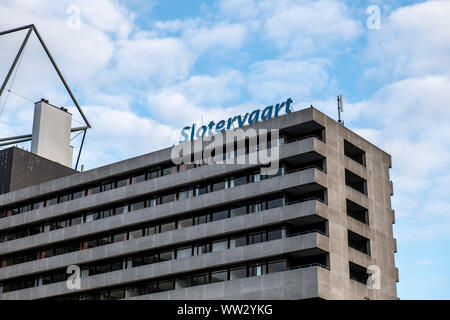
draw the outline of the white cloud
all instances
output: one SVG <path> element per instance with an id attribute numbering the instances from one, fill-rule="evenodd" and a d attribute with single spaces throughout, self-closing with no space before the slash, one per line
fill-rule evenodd
<path id="1" fill-rule="evenodd" d="M 37 27 L 53 56 L 65 75 L 71 82 L 82 83 L 93 77 L 105 68 L 113 56 L 114 47 L 113 36 L 126 36 L 132 28 L 132 17 L 124 8 L 117 5 L 115 1 L 108 0 L 80 1 L 29 1 L 20 0 L 16 1 L 7 1 L 0 3 L 0 13 L 1 29 L 7 29 L 34 23 Z M 66 11 L 70 5 L 77 5 L 81 10 L 81 29 L 69 29 L 66 22 L 69 17 Z M 3 36 L 1 40 L 5 46 L 9 46 L 11 42 L 4 42 Z"/>
<path id="2" fill-rule="evenodd" d="M 136 37 L 130 40 L 120 40 L 116 58 L 119 76 L 124 76 L 137 82 L 141 80 L 154 81 L 164 83 L 183 79 L 189 74 L 195 59 L 193 54 L 179 38 L 156 38 Z"/>
<path id="3" fill-rule="evenodd" d="M 367 50 L 367 59 L 372 62 L 377 62 L 384 75 L 392 73 L 396 76 L 420 76 L 430 74 L 450 74 L 450 61 L 448 57 L 450 50 L 450 21 L 449 17 L 450 11 L 450 1 L 428 1 L 420 3 L 400 8 L 392 12 L 378 31 L 370 33 L 369 44 Z"/>
<path id="4" fill-rule="evenodd" d="M 229 24 L 221 23 L 210 28 L 204 27 L 185 30 L 183 37 L 193 50 L 201 52 L 212 49 L 219 52 L 224 49 L 238 49 L 243 45 L 246 34 L 246 26 L 239 24 Z"/>
<path id="5" fill-rule="evenodd" d="M 285 1 L 276 4 L 273 15 L 267 19 L 265 26 L 265 30 L 267 38 L 273 40 L 279 48 L 293 47 L 297 55 L 302 55 L 302 53 L 310 53 L 316 50 L 341 41 L 347 41 L 355 39 L 359 34 L 360 25 L 351 17 L 345 4 L 339 1 L 325 0 L 318 1 L 305 1 L 301 2 Z"/>
<path id="6" fill-rule="evenodd" d="M 159 149 L 171 146 L 171 135 L 173 130 L 170 126 L 162 125 L 150 118 L 137 114 L 132 111 L 119 110 L 111 108 L 107 106 L 83 106 L 88 118 L 96 125 L 87 132 L 86 143 L 82 156 L 81 163 L 86 164 L 88 170 L 95 167 L 108 164 L 123 159 L 132 157 Z M 74 145 L 77 149 L 79 143 L 74 142 Z M 78 150 L 73 151 L 76 155 Z"/>
<path id="7" fill-rule="evenodd" d="M 299 97 L 303 100 L 312 98 L 313 93 L 322 92 L 328 88 L 325 87 L 332 85 L 332 81 L 326 71 L 327 61 L 323 59 L 309 59 L 307 60 L 269 60 L 257 62 L 250 66 L 249 85 L 249 90 L 253 97 L 258 100 L 272 101 L 285 98 L 289 96 Z"/>
<path id="8" fill-rule="evenodd" d="M 345 50 L 347 43 L 356 39 L 361 33 L 361 24 L 352 18 L 348 7 L 343 2 L 331 0 L 305 1 L 282 0 L 278 1 L 260 1 L 224 0 L 219 3 L 220 12 L 226 19 L 246 24 L 249 30 L 255 31 L 263 39 L 274 43 L 277 48 L 283 51 L 284 56 L 295 57 L 304 56 L 316 53 L 321 49 L 334 47 L 332 52 L 340 52 Z"/>

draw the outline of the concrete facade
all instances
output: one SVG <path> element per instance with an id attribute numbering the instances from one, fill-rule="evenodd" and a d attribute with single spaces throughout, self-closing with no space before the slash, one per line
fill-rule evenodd
<path id="1" fill-rule="evenodd" d="M 9 239 L 4 235 L 0 248 L 0 299 L 27 299 L 101 297 L 104 290 L 111 298 L 113 290 L 124 290 L 123 298 L 138 299 L 397 299 L 396 286 L 398 275 L 394 257 L 396 246 L 392 226 L 395 221 L 390 198 L 393 193 L 393 185 L 389 178 L 391 156 L 312 107 L 251 125 L 254 129 L 279 129 L 286 140 L 280 147 L 280 162 L 288 168 L 280 175 L 245 184 L 140 209 L 91 221 Z M 170 162 L 171 148 L 162 150 L 81 173 L 38 184 L 0 196 L 0 209 L 7 213 L 0 220 L 0 232 L 11 233 L 33 226 L 67 218 L 117 204 L 130 203 L 141 196 L 149 196 L 226 177 L 233 177 L 258 168 L 258 164 L 224 165 L 206 165 L 93 194 L 86 194 L 79 198 L 32 209 L 23 213 L 7 214 L 16 206 L 72 190 L 76 190 L 156 166 Z M 124 259 L 145 252 L 176 248 L 176 253 L 183 246 L 243 234 L 249 239 L 252 232 L 266 231 L 274 227 L 283 227 L 287 232 L 280 238 L 261 242 L 215 251 L 137 266 L 81 277 L 81 289 L 69 289 L 64 280 L 45 284 L 39 279 L 71 265 L 86 266 L 112 259 Z M 269 198 L 282 193 L 285 203 L 281 206 L 210 222 L 184 227 L 131 239 L 129 234 L 127 240 L 74 251 L 22 262 L 14 257 L 72 241 L 79 242 L 103 234 L 171 220 L 209 210 Z M 220 282 L 192 285 L 197 274 L 207 272 L 212 280 L 212 273 L 222 268 L 228 268 L 228 279 Z M 375 276 L 379 282 L 379 288 L 370 288 L 362 281 L 354 280 L 353 272 L 374 268 L 380 271 Z M 368 222 L 363 222 L 349 215 L 348 201 L 367 209 Z M 344 140 L 364 152 L 364 161 L 360 164 L 345 153 Z M 365 181 L 365 192 L 355 190 L 346 174 L 347 170 Z M 157 281 L 160 292 L 136 294 L 143 283 Z M 230 269 L 243 264 L 247 267 L 247 276 L 233 280 Z M 286 269 L 270 272 L 271 259 L 286 259 Z M 266 270 L 256 276 L 249 273 L 253 263 L 264 261 Z M 366 253 L 359 244 L 350 244 L 349 232 L 364 240 L 369 249 Z M 191 287 L 177 288 L 178 278 L 190 277 Z M 161 290 L 161 282 L 173 280 L 176 286 L 169 290 Z M 312 163 L 324 163 L 321 168 L 310 167 Z M 26 283 L 26 289 L 22 284 L 15 287 L 10 283 Z"/>

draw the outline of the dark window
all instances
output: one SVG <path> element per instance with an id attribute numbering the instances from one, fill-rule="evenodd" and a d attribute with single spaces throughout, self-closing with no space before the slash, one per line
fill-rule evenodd
<path id="1" fill-rule="evenodd" d="M 176 279 L 175 284 L 175 289 L 178 289 L 190 287 L 192 285 L 191 282 L 191 278 L 189 276 L 185 276 L 187 277 L 184 277 Z"/>
<path id="2" fill-rule="evenodd" d="M 345 181 L 347 185 L 353 188 L 362 193 L 367 195 L 367 181 L 354 173 L 346 169 L 345 170 Z"/>
<path id="3" fill-rule="evenodd" d="M 244 234 L 243 236 L 239 236 L 231 238 L 230 241 L 230 248 L 240 247 L 243 246 L 247 245 L 247 238 Z"/>
<path id="4" fill-rule="evenodd" d="M 346 140 L 344 140 L 344 154 L 350 158 L 364 166 L 366 165 L 365 158 L 365 152 L 361 149 Z"/>
<path id="5" fill-rule="evenodd" d="M 194 245 L 193 250 L 193 255 L 197 255 L 204 254 L 209 252 L 209 245 L 205 244 L 196 244 L 198 245 Z"/>
<path id="6" fill-rule="evenodd" d="M 228 274 L 227 270 L 221 270 L 213 272 L 212 271 L 211 278 L 211 283 L 226 281 L 228 280 Z"/>
<path id="7" fill-rule="evenodd" d="M 146 176 L 145 173 L 139 173 L 132 176 L 132 184 L 137 183 L 138 183 L 142 182 L 146 180 Z"/>
<path id="8" fill-rule="evenodd" d="M 145 202 L 144 200 L 141 200 L 131 203 L 131 211 L 139 210 L 144 208 L 145 206 Z"/>
<path id="9" fill-rule="evenodd" d="M 182 228 L 188 227 L 193 225 L 193 217 L 189 217 L 191 218 L 187 218 L 178 220 L 178 227 L 179 229 Z"/>
<path id="10" fill-rule="evenodd" d="M 366 224 L 369 224 L 369 220 L 368 211 L 367 209 L 350 200 L 346 199 L 346 201 L 347 215 Z"/>
<path id="11" fill-rule="evenodd" d="M 260 243 L 266 241 L 266 233 L 265 231 L 261 231 L 263 232 L 251 233 L 249 236 L 249 245 L 254 244 Z"/>
<path id="12" fill-rule="evenodd" d="M 73 217 L 71 220 L 71 225 L 74 226 L 72 225 L 77 225 L 82 223 L 82 216 L 75 216 L 77 217 Z"/>
<path id="13" fill-rule="evenodd" d="M 161 224 L 161 231 L 159 232 L 165 232 L 169 231 L 174 230 L 176 229 L 176 225 L 175 222 L 169 222 Z"/>
<path id="14" fill-rule="evenodd" d="M 287 267 L 286 262 L 286 260 L 278 260 L 280 261 L 275 261 L 269 262 L 268 267 L 268 273 L 270 273 L 286 271 Z"/>
<path id="15" fill-rule="evenodd" d="M 208 191 L 208 185 L 206 184 L 202 185 L 197 186 L 196 191 L 196 196 L 202 195 L 207 193 Z"/>
<path id="16" fill-rule="evenodd" d="M 110 236 L 107 236 L 103 237 L 98 240 L 98 244 L 101 246 L 102 245 L 106 245 L 112 243 L 111 238 Z"/>
<path id="17" fill-rule="evenodd" d="M 126 178 L 122 178 L 117 180 L 116 183 L 116 188 L 118 188 L 122 187 L 127 186 L 129 182 L 129 178 L 127 176 Z"/>
<path id="18" fill-rule="evenodd" d="M 84 189 L 82 190 L 80 190 L 73 192 L 73 199 L 77 199 L 83 197 L 84 193 Z"/>
<path id="19" fill-rule="evenodd" d="M 367 270 L 366 268 L 351 262 L 349 262 L 349 269 L 350 279 L 357 281 L 366 285 L 369 274 L 368 276 Z"/>
<path id="20" fill-rule="evenodd" d="M 247 271 L 245 266 L 241 266 L 243 267 L 234 268 L 230 269 L 230 280 L 233 280 L 247 277 Z"/>
<path id="21" fill-rule="evenodd" d="M 99 193 L 101 190 L 100 186 L 93 186 L 95 187 L 90 187 L 87 192 L 88 195 L 93 195 Z"/>
<path id="22" fill-rule="evenodd" d="M 201 215 L 194 218 L 195 222 L 196 225 L 200 224 L 207 223 L 210 221 L 209 216 L 209 214 L 204 214 L 206 215 Z"/>
<path id="23" fill-rule="evenodd" d="M 218 191 L 224 189 L 225 189 L 225 181 L 223 178 L 222 180 L 214 182 L 212 185 L 212 191 Z"/>
<path id="24" fill-rule="evenodd" d="M 111 269 L 110 267 L 111 271 L 113 271 L 122 270 L 123 268 L 123 261 L 119 261 L 121 260 L 117 261 L 113 261 L 111 264 Z"/>
<path id="25" fill-rule="evenodd" d="M 233 208 L 230 211 L 230 216 L 232 217 L 244 215 L 247 213 L 247 207 L 245 204 L 244 206 Z"/>
<path id="26" fill-rule="evenodd" d="M 192 277 L 192 286 L 203 285 L 209 283 L 209 275 L 206 273 L 203 274 L 195 275 Z"/>
<path id="27" fill-rule="evenodd" d="M 216 221 L 228 218 L 228 210 L 226 209 L 227 210 L 222 210 L 215 212 L 213 212 L 212 217 L 212 221 Z"/>
<path id="28" fill-rule="evenodd" d="M 161 198 L 161 202 L 162 204 L 174 201 L 176 200 L 176 193 L 172 192 L 174 193 L 170 193 L 162 196 Z"/>
<path id="29" fill-rule="evenodd" d="M 123 204 L 125 205 L 122 205 L 115 207 L 114 212 L 115 215 L 119 215 L 125 213 L 129 212 L 128 211 L 128 204 Z"/>
<path id="30" fill-rule="evenodd" d="M 268 201 L 267 205 L 267 209 L 269 209 L 281 207 L 284 205 L 284 198 L 276 198 L 278 199 L 273 199 Z"/>
<path id="31" fill-rule="evenodd" d="M 349 230 L 348 231 L 348 243 L 349 247 L 350 247 L 364 253 L 368 255 L 370 255 L 370 240 L 360 235 Z"/>
<path id="32" fill-rule="evenodd" d="M 108 191 L 113 189 L 114 187 L 114 183 L 115 182 L 112 181 L 102 184 L 101 189 L 103 191 Z"/>
<path id="33" fill-rule="evenodd" d="M 169 251 L 164 251 L 160 253 L 159 258 L 160 261 L 166 261 L 173 260 L 174 258 L 174 251 L 172 250 L 167 250 Z"/>
<path id="34" fill-rule="evenodd" d="M 174 288 L 174 281 L 172 280 L 167 280 L 165 281 L 160 281 L 158 287 L 160 291 L 164 291 L 173 290 Z"/>
<path id="35" fill-rule="evenodd" d="M 161 174 L 161 170 L 159 169 L 154 169 L 152 170 L 151 170 L 149 174 L 149 178 L 152 179 L 159 177 Z"/>
<path id="36" fill-rule="evenodd" d="M 234 187 L 248 183 L 247 182 L 247 177 L 244 173 L 243 175 L 237 176 L 235 176 L 233 180 L 234 180 Z"/>
<path id="37" fill-rule="evenodd" d="M 268 241 L 270 241 L 279 239 L 283 238 L 283 229 L 279 228 L 280 229 L 275 229 L 268 231 Z"/>
<path id="38" fill-rule="evenodd" d="M 127 240 L 127 232 L 123 232 L 113 235 L 113 241 L 114 243 Z"/>
<path id="39" fill-rule="evenodd" d="M 122 299 L 125 298 L 124 289 L 117 289 L 115 290 L 111 290 L 109 295 L 109 299 L 114 300 L 118 299 Z"/>
<path id="40" fill-rule="evenodd" d="M 255 264 L 251 264 L 249 267 L 249 277 L 255 276 L 259 276 L 267 273 L 266 266 L 266 264 L 264 263 L 259 263 Z"/>
<path id="41" fill-rule="evenodd" d="M 143 255 L 142 260 L 143 258 L 143 264 L 145 264 L 145 265 L 154 263 L 158 262 L 158 255 L 155 253 L 151 253 Z M 134 260 L 133 262 L 133 267 L 134 265 Z"/>

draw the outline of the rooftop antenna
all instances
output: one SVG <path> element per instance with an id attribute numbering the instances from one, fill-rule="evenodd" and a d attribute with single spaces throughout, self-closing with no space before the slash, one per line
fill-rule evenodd
<path id="1" fill-rule="evenodd" d="M 341 112 L 344 112 L 343 107 L 343 98 L 342 94 L 341 94 L 337 96 L 338 112 L 338 123 L 342 125 L 344 125 L 344 121 L 342 120 L 341 119 Z"/>

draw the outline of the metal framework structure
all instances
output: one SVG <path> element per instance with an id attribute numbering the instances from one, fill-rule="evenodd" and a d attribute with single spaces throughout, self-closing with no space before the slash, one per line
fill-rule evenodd
<path id="1" fill-rule="evenodd" d="M 70 132 L 84 131 L 80 149 L 77 159 L 75 170 L 77 169 L 86 134 L 87 129 L 91 128 L 90 124 L 67 83 L 42 38 L 34 24 L 21 27 L 0 32 L 0 36 L 1 36 L 29 29 L 11 66 L 7 75 L 0 88 L 0 97 L 1 97 L 12 74 L 33 31 L 47 55 L 59 77 L 62 82 L 80 114 L 82 117 L 85 124 L 84 126 L 72 128 Z M 32 140 L 32 134 L 25 135 L 3 138 L 0 139 L 0 147 L 29 141 Z"/>

